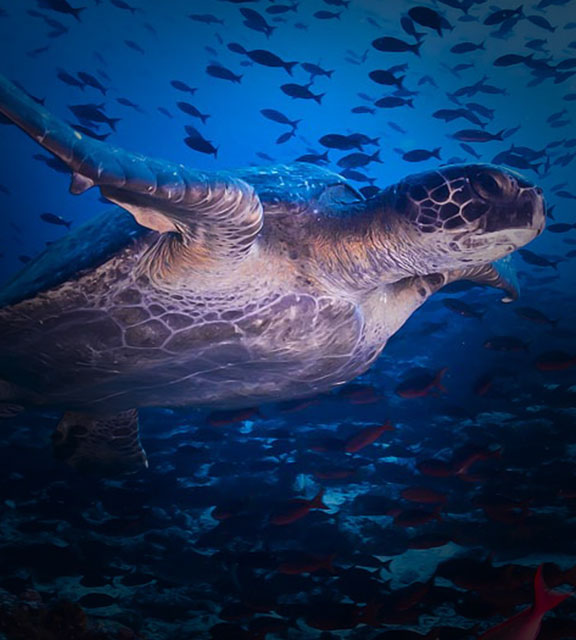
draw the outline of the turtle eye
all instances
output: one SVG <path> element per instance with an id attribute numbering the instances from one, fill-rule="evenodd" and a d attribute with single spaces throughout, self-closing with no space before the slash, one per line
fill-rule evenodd
<path id="1" fill-rule="evenodd" d="M 471 185 L 475 192 L 482 198 L 487 200 L 503 196 L 503 187 L 498 175 L 486 170 L 481 170 L 472 175 L 471 180 Z"/>

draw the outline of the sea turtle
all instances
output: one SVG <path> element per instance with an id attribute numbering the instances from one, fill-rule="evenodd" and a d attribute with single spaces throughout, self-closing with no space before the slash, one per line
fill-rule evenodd
<path id="1" fill-rule="evenodd" d="M 195 406 L 232 408 L 317 394 L 341 385 L 367 370 L 381 352 L 388 339 L 430 295 L 452 280 L 470 279 L 506 290 L 506 301 L 516 297 L 513 285 L 491 264 L 532 240 L 544 229 L 545 209 L 541 190 L 513 172 L 490 165 L 453 165 L 410 176 L 367 200 L 338 175 L 314 165 L 298 164 L 212 172 L 195 171 L 180 164 L 147 158 L 84 136 L 55 117 L 7 80 L 0 80 L 0 112 L 69 166 L 72 173 L 71 191 L 76 194 L 98 185 L 103 196 L 118 206 L 70 232 L 29 263 L 0 292 L 0 402 L 7 409 L 37 405 L 65 410 L 54 438 L 56 452 L 76 467 L 137 468 L 147 462 L 138 436 L 137 409 L 144 406 Z"/>

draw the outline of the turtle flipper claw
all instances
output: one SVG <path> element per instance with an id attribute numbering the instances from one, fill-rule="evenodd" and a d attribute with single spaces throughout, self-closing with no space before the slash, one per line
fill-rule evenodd
<path id="1" fill-rule="evenodd" d="M 140 443 L 137 410 L 133 409 L 108 416 L 93 415 L 77 412 L 68 412 L 64 414 L 53 436 L 53 449 L 55 457 L 66 461 L 69 465 L 78 470 L 112 475 L 118 473 L 135 472 L 148 466 L 146 455 Z"/>

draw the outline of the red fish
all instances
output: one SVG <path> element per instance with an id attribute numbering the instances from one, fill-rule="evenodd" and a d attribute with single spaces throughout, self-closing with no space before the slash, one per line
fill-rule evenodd
<path id="1" fill-rule="evenodd" d="M 336 467 L 327 468 L 320 470 L 314 471 L 313 474 L 317 479 L 330 480 L 346 479 L 353 476 L 357 473 L 356 469 L 352 469 L 343 467 L 342 468 Z"/>
<path id="2" fill-rule="evenodd" d="M 313 573 L 321 569 L 324 569 L 332 573 L 337 573 L 333 566 L 333 561 L 336 555 L 336 554 L 326 555 L 328 556 L 318 556 L 305 554 L 300 558 L 282 563 L 277 568 L 277 572 L 288 575 L 297 575 L 305 573 Z"/>
<path id="3" fill-rule="evenodd" d="M 396 394 L 404 398 L 413 398 L 424 397 L 428 395 L 435 389 L 446 393 L 447 389 L 442 384 L 443 377 L 447 371 L 449 367 L 444 367 L 435 374 L 422 374 L 404 381 L 396 389 Z"/>
<path id="4" fill-rule="evenodd" d="M 349 453 L 353 453 L 357 452 L 376 441 L 385 431 L 394 431 L 394 426 L 388 421 L 381 426 L 367 427 L 351 437 L 346 441 L 344 450 Z"/>
<path id="5" fill-rule="evenodd" d="M 213 411 L 207 416 L 206 421 L 210 426 L 216 427 L 227 426 L 253 418 L 259 415 L 258 408 L 253 408 L 237 409 L 233 410 Z"/>
<path id="6" fill-rule="evenodd" d="M 537 570 L 534 582 L 534 602 L 532 606 L 521 611 L 507 620 L 483 633 L 477 640 L 536 640 L 539 634 L 544 615 L 572 595 L 572 593 L 561 593 L 549 590 L 542 579 L 542 564 Z"/>
<path id="7" fill-rule="evenodd" d="M 561 351 L 551 351 L 540 354 L 535 361 L 535 367 L 541 371 L 563 371 L 576 366 L 576 357 Z"/>
<path id="8" fill-rule="evenodd" d="M 444 503 L 447 499 L 446 495 L 428 488 L 426 487 L 407 487 L 401 491 L 400 495 L 406 500 L 423 504 L 433 504 Z"/>
<path id="9" fill-rule="evenodd" d="M 323 487 L 314 498 L 309 500 L 298 498 L 292 500 L 280 511 L 273 515 L 270 519 L 270 523 L 276 525 L 285 525 L 290 524 L 299 520 L 306 516 L 312 509 L 329 509 L 329 507 L 323 503 L 322 499 L 325 491 Z"/>
<path id="10" fill-rule="evenodd" d="M 394 517 L 394 524 L 403 527 L 408 527 L 419 526 L 435 520 L 441 520 L 441 516 L 439 514 L 439 507 L 433 511 L 428 511 L 417 509 L 408 509 L 404 510 L 396 509 L 390 510 L 387 515 Z"/>

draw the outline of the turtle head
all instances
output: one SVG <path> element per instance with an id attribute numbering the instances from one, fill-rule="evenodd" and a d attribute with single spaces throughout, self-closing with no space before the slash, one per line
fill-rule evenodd
<path id="1" fill-rule="evenodd" d="M 407 235 L 408 244 L 416 247 L 415 259 L 425 256 L 425 270 L 430 272 L 488 263 L 500 259 L 531 241 L 543 231 L 545 224 L 545 205 L 541 190 L 516 173 L 506 169 L 486 164 L 449 165 L 433 171 L 412 175 L 386 190 L 385 198 L 388 211 L 392 211 Z"/>

